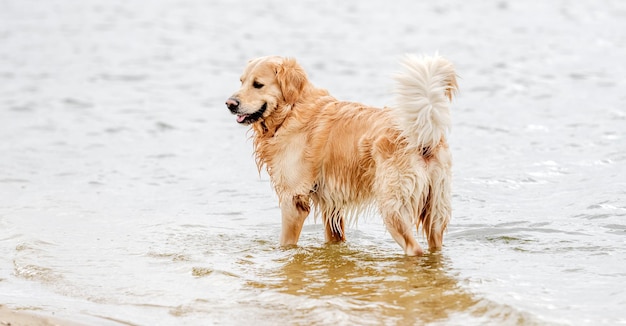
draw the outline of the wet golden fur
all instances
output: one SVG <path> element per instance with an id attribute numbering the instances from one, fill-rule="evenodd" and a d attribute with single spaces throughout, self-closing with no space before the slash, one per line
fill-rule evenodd
<path id="1" fill-rule="evenodd" d="M 377 209 L 390 233 L 407 255 L 420 255 L 423 251 L 413 236 L 413 228 L 421 225 L 431 250 L 441 247 L 445 230 L 451 214 L 450 199 L 451 159 L 445 135 L 449 124 L 448 105 L 457 86 L 453 66 L 440 57 L 428 58 L 407 57 L 404 63 L 407 73 L 398 75 L 398 105 L 393 108 L 374 108 L 359 103 L 338 101 L 325 90 L 312 86 L 301 66 L 294 59 L 278 57 L 262 57 L 249 62 L 241 78 L 242 86 L 226 103 L 241 124 L 251 124 L 257 165 L 259 169 L 266 168 L 279 199 L 282 215 L 281 245 L 297 244 L 304 221 L 313 207 L 316 215 L 321 217 L 325 227 L 326 241 L 345 241 L 345 223 L 367 210 Z"/>

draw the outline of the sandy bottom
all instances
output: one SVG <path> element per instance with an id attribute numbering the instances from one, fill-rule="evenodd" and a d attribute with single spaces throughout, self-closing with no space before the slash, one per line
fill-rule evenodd
<path id="1" fill-rule="evenodd" d="M 82 325 L 76 323 L 64 320 L 58 319 L 54 317 L 40 315 L 28 312 L 18 311 L 12 310 L 4 306 L 0 306 L 0 325 L 7 326 L 50 326 L 54 325 L 75 326 Z"/>

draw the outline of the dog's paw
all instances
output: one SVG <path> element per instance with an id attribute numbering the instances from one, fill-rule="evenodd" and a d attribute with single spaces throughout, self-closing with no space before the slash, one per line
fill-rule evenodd
<path id="1" fill-rule="evenodd" d="M 423 255 L 423 251 L 421 247 L 418 245 L 414 246 L 408 245 L 407 246 L 405 249 L 405 254 L 408 256 L 419 256 Z"/>

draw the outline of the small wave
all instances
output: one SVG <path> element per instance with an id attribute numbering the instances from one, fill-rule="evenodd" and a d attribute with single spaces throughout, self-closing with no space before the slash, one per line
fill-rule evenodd
<path id="1" fill-rule="evenodd" d="M 40 266 L 33 264 L 20 264 L 15 260 L 13 261 L 14 269 L 14 275 L 17 277 L 29 280 L 36 281 L 44 283 L 56 283 L 63 279 L 62 275 L 56 272 L 52 269 L 47 267 Z"/>
<path id="2" fill-rule="evenodd" d="M 211 268 L 205 267 L 193 267 L 191 272 L 192 276 L 197 277 L 204 277 L 212 275 L 218 274 L 230 277 L 238 278 L 242 277 L 233 272 L 223 270 L 219 270 Z"/>
<path id="3" fill-rule="evenodd" d="M 5 179 L 0 179 L 0 183 L 29 183 L 30 181 L 26 179 L 12 178 L 3 178 Z"/>

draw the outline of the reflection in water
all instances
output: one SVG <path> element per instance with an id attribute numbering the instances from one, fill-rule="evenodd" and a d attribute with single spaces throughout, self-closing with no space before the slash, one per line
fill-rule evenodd
<path id="1" fill-rule="evenodd" d="M 453 314 L 465 314 L 479 302 L 458 284 L 458 280 L 451 276 L 446 258 L 440 253 L 428 254 L 420 258 L 377 254 L 372 251 L 360 252 L 349 249 L 347 245 L 327 245 L 320 248 L 309 249 L 297 248 L 294 254 L 281 258 L 281 267 L 268 273 L 267 278 L 271 280 L 260 283 L 248 283 L 253 287 L 271 290 L 294 296 L 292 301 L 304 300 L 301 305 L 289 304 L 290 308 L 299 307 L 297 311 L 286 312 L 291 318 L 299 316 L 305 321 L 341 320 L 342 316 L 349 320 L 367 323 L 386 321 L 404 324 L 445 321 Z"/>

